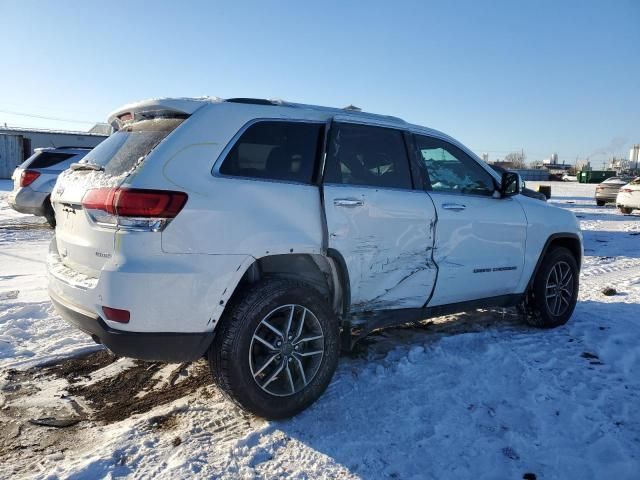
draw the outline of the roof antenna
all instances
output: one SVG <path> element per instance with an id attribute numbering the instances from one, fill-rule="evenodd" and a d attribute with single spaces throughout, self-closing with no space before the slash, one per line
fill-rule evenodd
<path id="1" fill-rule="evenodd" d="M 352 104 L 349 104 L 349 105 L 343 108 L 343 110 L 359 112 L 363 111 L 362 110 L 362 109 Z"/>

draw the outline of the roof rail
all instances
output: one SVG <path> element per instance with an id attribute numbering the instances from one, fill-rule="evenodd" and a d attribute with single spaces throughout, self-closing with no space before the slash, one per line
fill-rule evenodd
<path id="1" fill-rule="evenodd" d="M 224 100 L 225 102 L 234 103 L 249 104 L 262 105 L 279 105 L 280 103 L 270 100 L 266 99 L 250 98 L 232 98 Z"/>

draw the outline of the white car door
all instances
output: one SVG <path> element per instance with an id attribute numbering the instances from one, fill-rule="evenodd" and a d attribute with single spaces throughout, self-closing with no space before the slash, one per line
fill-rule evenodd
<path id="1" fill-rule="evenodd" d="M 438 219 L 436 231 L 434 260 L 438 268 L 438 279 L 429 306 L 441 305 L 505 295 L 514 293 L 523 272 L 527 221 L 520 203 L 513 197 L 501 198 L 496 191 L 494 178 L 481 164 L 457 146 L 443 139 L 415 134 L 415 144 L 430 184 L 429 193 L 434 203 Z"/>
<path id="2" fill-rule="evenodd" d="M 328 235 L 328 247 L 341 253 L 348 270 L 352 312 L 386 309 L 419 308 L 424 306 L 431 294 L 435 283 L 436 269 L 432 259 L 434 237 L 435 209 L 425 190 L 413 190 L 404 132 L 394 129 L 347 123 L 334 123 L 331 130 L 327 154 L 323 189 Z"/>

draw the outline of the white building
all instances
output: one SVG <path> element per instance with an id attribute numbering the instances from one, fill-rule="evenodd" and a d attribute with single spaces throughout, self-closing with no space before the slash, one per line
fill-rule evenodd
<path id="1" fill-rule="evenodd" d="M 553 153 L 548 159 L 544 159 L 542 163 L 544 164 L 542 165 L 557 165 L 558 163 L 558 155 L 557 153 Z"/>
<path id="2" fill-rule="evenodd" d="M 96 124 L 89 132 L 57 130 L 5 127 L 0 126 L 0 135 L 12 137 L 13 148 L 0 152 L 0 178 L 9 178 L 13 169 L 33 154 L 35 148 L 52 147 L 95 147 L 111 133 L 111 128 L 105 124 Z"/>
<path id="3" fill-rule="evenodd" d="M 640 144 L 636 144 L 630 149 L 629 160 L 629 168 L 636 169 L 640 166 Z"/>

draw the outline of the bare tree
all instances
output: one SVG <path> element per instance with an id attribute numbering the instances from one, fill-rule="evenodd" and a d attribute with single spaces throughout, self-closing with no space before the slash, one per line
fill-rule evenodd
<path id="1" fill-rule="evenodd" d="M 513 166 L 513 168 L 525 168 L 526 166 L 525 162 L 526 156 L 523 152 L 512 152 L 504 156 L 504 162 L 510 162 Z"/>

